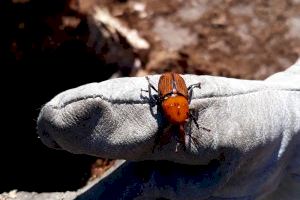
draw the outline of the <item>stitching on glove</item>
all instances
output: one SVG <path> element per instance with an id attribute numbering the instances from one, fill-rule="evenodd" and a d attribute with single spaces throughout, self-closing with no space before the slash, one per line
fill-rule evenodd
<path id="1" fill-rule="evenodd" d="M 112 100 L 108 98 L 103 96 L 104 95 L 90 95 L 92 96 L 87 96 L 71 100 L 68 101 L 63 103 L 63 105 L 59 106 L 50 105 L 52 108 L 57 109 L 61 109 L 73 103 L 79 102 L 85 100 L 95 99 L 100 98 L 100 99 L 113 104 L 145 104 L 149 103 L 149 101 L 137 100 L 122 100 L 120 99 Z"/>

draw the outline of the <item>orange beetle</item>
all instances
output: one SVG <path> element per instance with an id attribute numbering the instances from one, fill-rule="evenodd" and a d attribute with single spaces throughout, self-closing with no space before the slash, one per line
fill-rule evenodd
<path id="1" fill-rule="evenodd" d="M 146 78 L 149 84 L 149 94 L 151 97 L 150 87 L 158 93 L 158 97 L 155 102 L 161 107 L 166 118 L 171 124 L 179 128 L 178 142 L 183 145 L 185 150 L 185 135 L 184 126 L 190 117 L 192 118 L 198 129 L 199 126 L 196 120 L 192 114 L 191 114 L 189 106 L 191 93 L 188 92 L 192 90 L 192 88 L 196 87 L 201 88 L 201 84 L 199 83 L 191 85 L 187 88 L 184 80 L 179 74 L 172 72 L 162 74 L 159 80 L 158 86 L 158 90 L 151 84 L 149 79 L 147 76 Z M 154 149 L 156 145 L 159 141 L 155 141 Z M 210 129 L 202 128 L 208 131 Z"/>

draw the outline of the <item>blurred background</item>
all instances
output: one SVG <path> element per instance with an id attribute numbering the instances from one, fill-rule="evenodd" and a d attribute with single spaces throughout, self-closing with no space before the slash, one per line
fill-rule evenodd
<path id="1" fill-rule="evenodd" d="M 41 107 L 58 93 L 91 82 L 98 82 L 111 78 L 127 76 L 141 76 L 168 71 L 206 75 L 213 75 L 247 79 L 261 80 L 276 72 L 284 70 L 296 61 L 300 54 L 300 0 L 243 0 L 175 0 L 169 1 L 149 0 L 3 0 L 0 3 L 0 53 L 2 104 L 2 126 L 0 151 L 1 155 L 0 168 L 0 193 L 12 190 L 33 191 L 42 192 L 75 190 L 85 185 L 87 181 L 102 174 L 114 162 L 104 158 L 98 158 L 49 149 L 41 143 L 36 133 L 36 120 Z"/>

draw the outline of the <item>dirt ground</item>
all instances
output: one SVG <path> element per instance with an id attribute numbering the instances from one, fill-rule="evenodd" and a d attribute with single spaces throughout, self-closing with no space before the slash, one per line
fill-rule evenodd
<path id="1" fill-rule="evenodd" d="M 160 73 L 164 71 L 172 70 L 183 73 L 208 74 L 249 79 L 262 79 L 275 72 L 285 69 L 300 56 L 300 0 L 285 0 L 265 1 L 261 0 L 247 1 L 228 0 L 224 1 L 216 0 L 176 0 L 170 1 L 148 0 L 80 0 L 46 1 L 42 3 L 32 0 L 12 0 L 9 6 L 20 14 L 7 13 L 14 16 L 14 20 L 10 27 L 14 34 L 5 39 L 9 48 L 3 49 L 7 56 L 3 59 L 14 64 L 30 57 L 32 52 L 45 54 L 51 51 L 63 54 L 71 48 L 82 49 L 82 56 L 91 55 L 107 64 L 121 70 L 121 75 L 137 76 L 136 67 L 148 73 Z M 130 30 L 134 30 L 150 45 L 146 48 L 136 48 L 117 30 L 107 31 L 109 36 L 104 36 L 103 30 L 97 32 L 99 22 L 92 19 L 99 8 L 108 12 L 110 16 Z M 109 25 L 104 23 L 107 29 L 115 29 Z M 31 17 L 25 14 L 34 11 Z M 114 31 L 118 33 L 110 33 Z"/>
<path id="2" fill-rule="evenodd" d="M 277 71 L 285 69 L 299 57 L 300 53 L 300 1 L 264 1 L 260 0 L 248 1 L 229 0 L 225 1 L 215 0 L 190 0 L 186 1 L 180 0 L 171 1 L 145 0 L 143 1 L 114 1 L 99 1 L 99 7 L 107 9 L 113 17 L 119 20 L 131 29 L 137 30 L 141 36 L 150 43 L 150 47 L 144 52 L 136 51 L 146 73 L 160 73 L 164 71 L 173 70 L 183 73 L 207 74 L 248 79 L 263 79 Z"/>
<path id="3" fill-rule="evenodd" d="M 33 97 L 38 99 L 34 104 L 40 106 L 61 90 L 88 82 L 105 80 L 111 77 L 130 76 L 141 76 L 147 74 L 161 73 L 165 71 L 174 71 L 182 73 L 203 74 L 249 79 L 263 79 L 276 72 L 284 70 L 297 60 L 300 55 L 300 0 L 275 0 L 271 1 L 259 0 L 224 0 L 175 0 L 171 1 L 149 0 L 10 0 L 0 2 L 0 18 L 2 26 L 0 42 L 0 66 L 13 71 L 23 69 L 27 66 L 34 66 L 39 76 L 45 73 L 39 70 L 55 69 L 57 71 L 63 70 L 65 65 L 68 70 L 78 68 L 79 70 L 74 77 L 79 79 L 85 76 L 84 81 L 70 85 L 63 76 L 57 83 L 62 88 L 49 86 L 47 90 L 52 92 L 39 99 L 37 96 L 43 95 L 43 91 Z M 87 173 L 92 177 L 100 175 L 112 161 L 101 161 L 97 160 L 89 172 L 84 172 L 85 180 L 88 180 Z M 74 187 L 82 186 L 82 172 L 74 171 L 80 183 Z M 2 190 L 13 189 L 16 180 Z M 31 127 L 26 130 L 32 135 L 35 129 Z M 42 145 L 36 148 L 34 152 L 40 151 Z M 34 111 L 33 118 L 37 117 L 38 111 Z M 39 165 L 37 160 L 32 166 Z M 80 157 L 73 164 L 80 162 Z M 17 165 L 14 160 L 10 165 Z M 22 76 L 18 81 L 26 79 Z M 101 170 L 101 163 L 105 166 Z M 89 166 L 91 161 L 88 159 Z"/>

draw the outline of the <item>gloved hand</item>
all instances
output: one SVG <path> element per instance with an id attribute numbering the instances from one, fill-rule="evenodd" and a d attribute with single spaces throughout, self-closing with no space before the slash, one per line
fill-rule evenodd
<path id="1" fill-rule="evenodd" d="M 102 157 L 129 160 L 112 173 L 90 188 L 84 188 L 78 198 L 105 199 L 198 199 L 276 199 L 300 199 L 300 63 L 294 65 L 285 71 L 275 74 L 264 81 L 255 81 L 209 76 L 183 75 L 187 86 L 201 81 L 202 89 L 194 89 L 190 106 L 195 111 L 198 124 L 210 130 L 198 129 L 193 122 L 189 121 L 185 127 L 186 137 L 186 151 L 181 148 L 176 152 L 176 138 L 172 137 L 170 142 L 152 150 L 156 136 L 166 124 L 162 112 L 149 102 L 149 94 L 143 90 L 148 90 L 148 81 L 143 77 L 114 79 L 98 83 L 92 83 L 60 93 L 43 107 L 38 118 L 38 133 L 43 143 L 52 148 L 61 149 L 78 154 L 87 154 Z M 148 76 L 153 85 L 157 86 L 159 75 Z"/>

